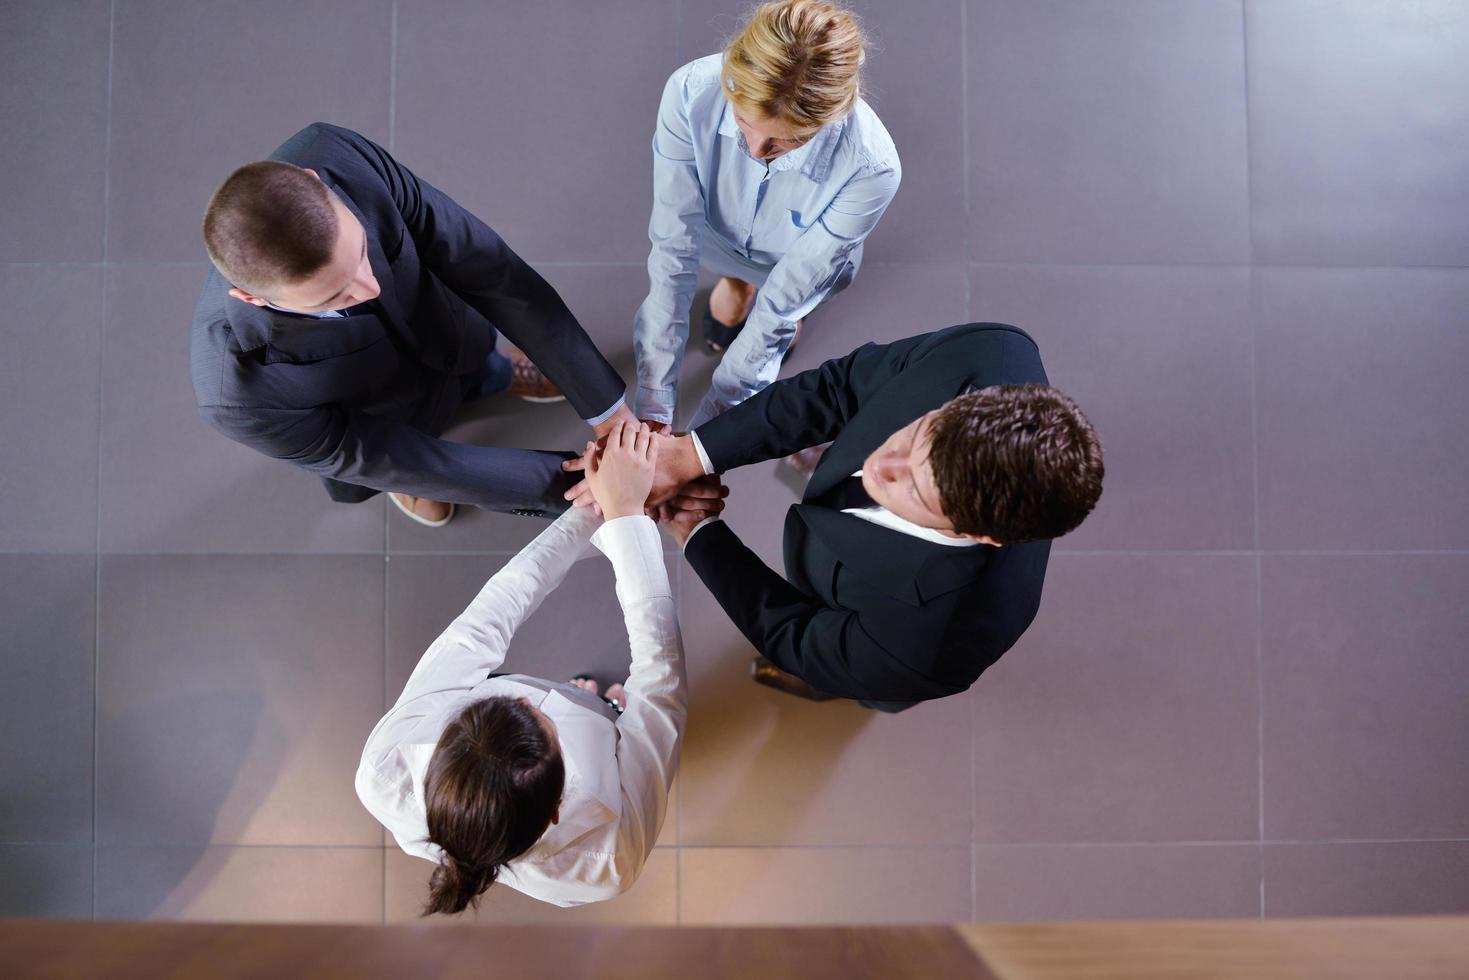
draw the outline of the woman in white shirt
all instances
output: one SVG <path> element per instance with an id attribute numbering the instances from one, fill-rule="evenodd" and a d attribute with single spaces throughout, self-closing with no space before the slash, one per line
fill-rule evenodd
<path id="1" fill-rule="evenodd" d="M 679 371 L 689 332 L 689 312 L 700 264 L 719 275 L 704 324 L 706 344 L 724 354 L 689 428 L 744 400 L 774 381 L 802 318 L 851 282 L 860 265 L 863 244 L 898 189 L 902 170 L 889 133 L 859 94 L 865 40 L 850 13 L 822 0 L 786 0 L 762 5 L 723 53 L 701 58 L 676 70 L 664 88 L 654 140 L 654 202 L 650 221 L 649 294 L 635 315 L 636 415 L 664 426 L 672 421 Z"/>
<path id="2" fill-rule="evenodd" d="M 408 853 L 437 863 L 425 912 L 461 912 L 497 881 L 556 906 L 570 906 L 611 898 L 632 886 L 656 840 L 677 766 L 688 707 L 681 641 L 658 531 L 642 510 L 653 476 L 656 442 L 647 426 L 618 424 L 586 476 L 606 523 L 590 508 L 571 509 L 505 565 L 423 656 L 394 707 L 372 730 L 355 780 L 359 798 Z M 622 714 L 586 689 L 518 674 L 498 674 L 514 632 L 593 544 L 612 560 L 632 652 Z"/>

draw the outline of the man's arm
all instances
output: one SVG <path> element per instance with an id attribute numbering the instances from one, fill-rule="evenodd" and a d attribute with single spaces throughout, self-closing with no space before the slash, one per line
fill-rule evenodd
<path id="1" fill-rule="evenodd" d="M 558 512 L 566 507 L 562 495 L 575 478 L 561 471 L 561 463 L 571 454 L 542 451 L 466 445 L 435 438 L 401 422 L 331 405 L 296 410 L 202 406 L 199 413 L 206 421 L 233 440 L 317 474 L 361 486 L 500 511 L 530 509 Z"/>
<path id="2" fill-rule="evenodd" d="M 842 697 L 878 700 L 921 700 L 934 697 L 932 687 L 904 674 L 886 648 L 865 629 L 859 613 L 828 608 L 790 584 L 743 544 L 725 522 L 715 520 L 703 526 L 687 540 L 685 556 L 732 621 L 756 649 L 783 670 L 802 678 L 819 690 Z"/>
<path id="3" fill-rule="evenodd" d="M 908 355 L 929 335 L 921 335 L 886 345 L 866 344 L 846 356 L 826 361 L 818 367 L 771 384 L 747 400 L 699 426 L 695 431 L 716 472 L 774 458 L 781 458 L 799 450 L 833 440 L 856 412 L 865 398 L 904 368 Z"/>
<path id="4" fill-rule="evenodd" d="M 813 369 L 774 383 L 740 404 L 697 427 L 696 433 L 716 472 L 778 457 L 834 439 L 865 402 L 894 377 L 915 363 L 930 357 L 963 357 L 966 363 L 987 355 L 982 348 L 960 352 L 950 345 L 975 343 L 982 335 L 1025 334 L 1004 324 L 970 323 L 914 336 L 883 345 L 867 344 L 841 358 L 832 359 Z M 1003 341 L 991 342 L 997 357 L 1005 357 Z"/>
<path id="5" fill-rule="evenodd" d="M 380 147 L 356 133 L 332 127 L 333 131 L 352 145 L 384 180 L 425 265 L 446 285 L 489 320 L 557 385 L 582 419 L 600 418 L 623 397 L 627 385 L 600 353 L 554 289 L 524 261 L 489 226 L 433 186 L 420 179 Z"/>

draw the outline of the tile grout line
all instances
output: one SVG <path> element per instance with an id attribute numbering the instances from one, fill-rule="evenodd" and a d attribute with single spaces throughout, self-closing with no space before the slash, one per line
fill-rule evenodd
<path id="1" fill-rule="evenodd" d="M 103 348 L 105 341 L 109 293 L 109 276 L 106 270 L 110 232 L 110 181 L 112 134 L 114 58 L 116 22 L 116 0 L 109 0 L 106 82 L 106 104 L 104 128 L 104 161 L 102 194 L 101 287 L 101 307 L 98 324 L 97 415 L 97 442 L 94 476 L 96 493 L 94 575 L 94 630 L 92 726 L 93 746 L 91 828 L 91 918 L 95 920 L 97 913 L 99 745 L 99 728 L 102 568 L 102 488 L 101 484 L 103 399 Z"/>
<path id="2" fill-rule="evenodd" d="M 1265 741 L 1263 626 L 1263 562 L 1261 546 L 1260 467 L 1259 432 L 1259 330 L 1260 320 L 1255 277 L 1256 246 L 1255 223 L 1255 199 L 1251 111 L 1248 0 L 1240 0 L 1241 64 L 1242 71 L 1247 223 L 1250 265 L 1247 274 L 1249 305 L 1250 396 L 1251 418 L 1254 573 L 1256 589 L 1256 604 L 1254 625 L 1257 715 L 1257 836 L 1260 843 L 1257 851 L 1258 913 L 1262 920 L 1265 916 Z"/>
<path id="3" fill-rule="evenodd" d="M 974 316 L 971 278 L 968 267 L 973 257 L 971 237 L 972 233 L 970 151 L 968 37 L 967 16 L 968 0 L 958 0 L 959 14 L 961 137 L 962 185 L 960 190 L 963 209 L 963 242 L 965 262 L 964 277 L 964 299 L 966 320 Z"/>
<path id="4" fill-rule="evenodd" d="M 391 8 L 390 31 L 388 113 L 388 149 L 390 153 L 396 153 L 395 137 L 396 133 L 396 95 L 397 73 L 398 11 L 398 0 L 392 0 Z"/>
<path id="5" fill-rule="evenodd" d="M 1117 549 L 1055 549 L 1052 556 L 1071 558 L 1127 557 L 1184 558 L 1217 557 L 1309 557 L 1332 558 L 1357 557 L 1469 557 L 1469 549 Z M 375 547 L 370 550 L 348 551 L 200 551 L 134 550 L 102 551 L 107 556 L 143 557 L 293 557 L 306 558 L 329 557 L 375 557 L 384 554 L 384 550 Z M 518 553 L 518 549 L 451 549 L 439 550 L 403 549 L 386 552 L 397 557 L 456 557 L 479 558 L 512 556 Z M 93 549 L 81 550 L 0 549 L 0 555 L 90 555 L 95 553 Z"/>
<path id="6" fill-rule="evenodd" d="M 684 790 L 679 786 L 676 800 L 675 865 L 675 926 L 682 926 L 682 909 L 683 895 L 682 869 L 684 817 Z M 684 571 L 685 563 L 680 555 L 674 556 L 677 597 L 675 605 L 675 619 L 682 636 L 682 624 L 681 617 L 685 601 Z"/>
<path id="7" fill-rule="evenodd" d="M 1469 837 L 1428 837 L 1424 838 L 1368 838 L 1245 840 L 1028 842 L 992 842 L 976 844 L 977 848 L 1014 850 L 1057 849 L 1202 848 L 1253 847 L 1344 847 L 1459 844 L 1469 845 Z M 322 843 L 318 842 L 278 843 L 217 843 L 201 840 L 177 842 L 149 841 L 112 843 L 108 846 L 120 850 L 198 851 L 203 850 L 371 850 L 392 853 L 398 846 L 394 843 Z M 952 851 L 968 848 L 963 841 L 944 843 L 869 843 L 721 844 L 659 844 L 654 852 L 670 852 L 680 850 L 878 850 L 893 852 L 928 851 Z M 71 849 L 88 847 L 87 843 L 49 840 L 3 840 L 0 847 L 66 848 Z"/>
<path id="8" fill-rule="evenodd" d="M 972 233 L 970 152 L 968 36 L 967 16 L 968 0 L 957 0 L 959 19 L 959 48 L 961 124 L 961 198 L 963 209 L 963 243 L 965 262 L 963 273 L 965 318 L 970 321 L 974 316 L 972 290 L 969 261 L 972 257 L 971 240 Z M 976 846 L 977 826 L 976 803 L 977 785 L 975 772 L 976 758 L 975 735 L 973 716 L 976 709 L 972 703 L 967 715 L 969 734 L 969 850 L 969 919 L 974 920 L 977 907 L 977 851 Z"/>
<path id="9" fill-rule="evenodd" d="M 1265 914 L 1265 875 L 1264 860 L 1265 826 L 1264 713 L 1263 650 L 1263 578 L 1261 558 L 1257 552 L 1254 569 L 1256 588 L 1255 633 L 1255 656 L 1257 711 L 1257 833 L 1259 844 L 1259 906 L 1261 919 Z"/>
<path id="10" fill-rule="evenodd" d="M 391 565 L 391 558 L 386 549 L 386 539 L 390 506 L 385 502 L 383 507 L 384 511 L 384 550 L 382 567 L 383 571 L 382 654 L 382 676 L 383 684 L 380 702 L 380 709 L 386 712 L 388 704 L 389 644 L 390 610 L 389 602 Z M 386 925 L 387 907 L 386 893 L 387 879 L 387 846 L 389 842 L 386 838 L 383 828 L 379 827 L 379 834 L 384 846 L 380 857 L 381 879 L 380 910 L 382 923 Z"/>
<path id="11" fill-rule="evenodd" d="M 1093 269 L 1217 270 L 1221 271 L 1251 269 L 1324 272 L 1429 272 L 1460 273 L 1469 271 L 1469 265 L 1446 264 L 1356 265 L 1345 264 L 1325 265 L 1280 262 L 1228 263 L 1149 262 L 1057 261 L 980 261 L 969 259 L 926 259 L 908 260 L 865 258 L 863 266 L 904 268 L 960 265 L 985 268 L 1014 269 Z M 113 261 L 0 261 L 0 267 L 13 268 L 137 267 L 141 268 L 208 267 L 207 260 L 169 259 L 124 260 Z M 605 259 L 567 260 L 549 260 L 527 255 L 524 260 L 535 267 L 588 268 L 642 268 L 646 261 Z"/>
<path id="12" fill-rule="evenodd" d="M 1250 76 L 1248 0 L 1240 0 L 1240 16 L 1245 147 L 1245 162 L 1247 218 L 1250 264 L 1253 268 L 1257 260 L 1255 225 L 1255 204 L 1256 196 L 1254 180 Z"/>

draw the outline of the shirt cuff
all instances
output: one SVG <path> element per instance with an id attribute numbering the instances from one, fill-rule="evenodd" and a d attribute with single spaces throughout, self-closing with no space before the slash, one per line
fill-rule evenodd
<path id="1" fill-rule="evenodd" d="M 609 408 L 598 416 L 584 420 L 591 426 L 595 426 L 608 419 L 626 404 L 626 396 L 623 395 Z"/>
<path id="2" fill-rule="evenodd" d="M 591 537 L 592 543 L 607 556 L 614 568 L 617 594 L 622 604 L 653 597 L 672 597 L 662 551 L 661 537 L 653 520 L 643 515 L 629 515 L 604 522 Z"/>
<path id="3" fill-rule="evenodd" d="M 722 520 L 718 515 L 713 515 L 705 518 L 696 524 L 685 539 L 683 546 L 683 551 L 686 551 L 689 542 L 698 531 L 713 522 Z"/>
<path id="4" fill-rule="evenodd" d="M 697 455 L 703 469 L 704 475 L 710 475 L 714 473 L 714 468 L 710 459 L 696 431 L 690 431 L 689 435 L 692 441 Z M 702 522 L 697 526 L 702 526 Z"/>
<path id="5" fill-rule="evenodd" d="M 657 421 L 671 425 L 677 394 L 676 389 L 652 388 L 640 385 L 637 389 L 635 413 L 639 419 Z"/>

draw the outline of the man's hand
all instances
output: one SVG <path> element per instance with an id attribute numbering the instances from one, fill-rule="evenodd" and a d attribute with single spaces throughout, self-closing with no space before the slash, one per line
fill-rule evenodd
<path id="1" fill-rule="evenodd" d="M 651 510 L 672 499 L 687 484 L 703 476 L 703 468 L 689 435 L 651 434 L 657 446 L 656 467 L 652 487 L 645 506 Z M 594 501 L 590 487 L 584 481 L 575 485 L 564 494 L 564 498 L 577 507 L 591 506 Z M 562 470 L 566 472 L 585 472 L 591 449 L 581 457 L 563 462 Z"/>
<path id="2" fill-rule="evenodd" d="M 728 489 L 719 480 L 718 475 L 707 475 L 681 488 L 677 495 L 655 509 L 655 517 L 682 547 L 686 542 L 694 527 L 706 518 L 716 516 L 725 508 L 724 500 L 728 495 Z"/>
<path id="3" fill-rule="evenodd" d="M 586 455 L 586 483 L 590 488 L 598 506 L 607 519 L 642 514 L 653 479 L 658 448 L 654 436 L 646 426 L 620 420 L 608 435 L 605 447 L 601 450 L 589 449 Z"/>
<path id="4" fill-rule="evenodd" d="M 606 437 L 616 426 L 620 422 L 637 427 L 638 421 L 625 402 L 613 414 L 593 427 L 597 444 L 602 445 Z"/>
<path id="5" fill-rule="evenodd" d="M 706 517 L 719 515 L 725 507 L 725 499 L 729 493 L 729 488 L 721 483 L 718 473 L 701 477 L 686 484 L 660 506 L 660 511 L 666 515 L 666 519 L 694 524 Z"/>
<path id="6" fill-rule="evenodd" d="M 686 544 L 693 530 L 697 525 L 699 521 L 687 521 L 674 519 L 660 524 L 678 544 L 681 550 Z"/>
<path id="7" fill-rule="evenodd" d="M 674 436 L 660 435 L 656 437 L 660 443 L 658 462 L 647 506 L 654 507 L 671 500 L 689 483 L 699 479 L 705 475 L 691 436 L 686 433 Z"/>

